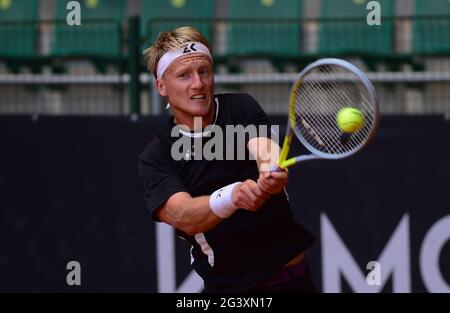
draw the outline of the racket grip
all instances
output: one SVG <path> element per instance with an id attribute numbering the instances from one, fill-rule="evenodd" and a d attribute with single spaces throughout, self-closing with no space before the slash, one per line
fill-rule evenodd
<path id="1" fill-rule="evenodd" d="M 273 165 L 272 167 L 271 165 L 270 172 L 281 172 L 285 170 L 278 165 Z"/>

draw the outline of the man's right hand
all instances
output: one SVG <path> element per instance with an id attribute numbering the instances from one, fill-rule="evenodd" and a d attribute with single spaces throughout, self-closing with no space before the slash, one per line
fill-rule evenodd
<path id="1" fill-rule="evenodd" d="M 244 209 L 251 211 L 255 211 L 259 209 L 265 202 L 271 195 L 265 192 L 264 192 L 256 182 L 250 179 L 249 179 L 236 186 L 233 191 L 232 198 L 233 203 L 236 207 Z"/>

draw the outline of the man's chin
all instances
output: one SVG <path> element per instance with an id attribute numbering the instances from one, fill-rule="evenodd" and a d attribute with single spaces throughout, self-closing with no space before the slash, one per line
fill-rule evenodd
<path id="1" fill-rule="evenodd" d="M 206 117 L 211 111 L 211 105 L 209 105 L 205 102 L 206 103 L 201 103 L 193 104 L 191 107 L 191 114 L 193 114 L 195 116 L 199 116 Z"/>

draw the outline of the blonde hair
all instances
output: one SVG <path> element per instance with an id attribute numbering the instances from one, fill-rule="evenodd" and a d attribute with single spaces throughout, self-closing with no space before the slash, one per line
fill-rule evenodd
<path id="1" fill-rule="evenodd" d="M 171 31 L 161 32 L 158 36 L 154 45 L 148 48 L 143 52 L 146 65 L 149 72 L 153 74 L 156 79 L 156 73 L 157 65 L 162 56 L 168 51 L 181 46 L 183 43 L 193 41 L 199 42 L 203 44 L 211 51 L 211 45 L 203 34 L 196 29 L 190 26 L 186 26 L 177 28 Z"/>

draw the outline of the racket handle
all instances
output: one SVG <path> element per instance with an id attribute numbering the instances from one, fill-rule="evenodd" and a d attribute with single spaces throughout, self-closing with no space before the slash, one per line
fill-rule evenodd
<path id="1" fill-rule="evenodd" d="M 278 165 L 273 165 L 272 167 L 271 165 L 270 172 L 281 172 L 285 170 Z"/>

